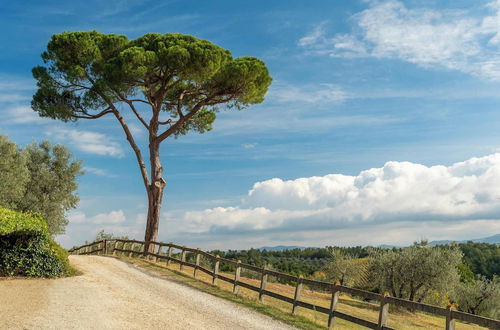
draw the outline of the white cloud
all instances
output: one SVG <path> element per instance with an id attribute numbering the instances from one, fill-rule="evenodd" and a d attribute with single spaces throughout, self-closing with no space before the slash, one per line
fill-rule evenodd
<path id="1" fill-rule="evenodd" d="M 86 172 L 91 173 L 98 176 L 111 177 L 116 177 L 116 175 L 112 173 L 111 174 L 108 170 L 99 168 L 91 167 L 87 167 L 87 166 L 82 169 Z"/>
<path id="2" fill-rule="evenodd" d="M 112 211 L 108 213 L 101 213 L 96 215 L 92 217 L 87 217 L 85 213 L 80 211 L 74 211 L 69 213 L 68 218 L 70 223 L 81 224 L 119 224 L 125 222 L 126 220 L 123 210 L 115 210 L 117 211 Z"/>
<path id="3" fill-rule="evenodd" d="M 228 207 L 216 207 L 199 211 L 192 211 L 170 217 L 166 222 L 175 222 L 179 232 L 203 234 L 271 233 L 299 233 L 315 231 L 331 231 L 399 223 L 410 223 L 413 228 L 419 223 L 432 223 L 442 226 L 441 231 L 466 222 L 468 227 L 475 221 L 484 221 L 497 230 L 489 233 L 494 234 L 500 231 L 500 152 L 480 158 L 474 158 L 448 166 L 426 166 L 409 162 L 388 162 L 382 167 L 365 170 L 355 176 L 335 174 L 284 181 L 277 178 L 255 183 L 240 204 Z"/>
<path id="4" fill-rule="evenodd" d="M 257 145 L 257 143 L 245 143 L 241 145 L 243 146 L 242 147 L 245 149 L 254 149 Z"/>
<path id="5" fill-rule="evenodd" d="M 108 213 L 104 213 L 98 214 L 88 220 L 93 223 L 98 224 L 115 224 L 124 222 L 126 220 L 125 217 L 124 213 L 121 209 L 117 211 L 112 211 Z"/>
<path id="6" fill-rule="evenodd" d="M 6 109 L 4 118 L 6 123 L 13 124 L 42 124 L 51 121 L 47 118 L 42 118 L 28 106 L 18 105 L 17 106 L 11 107 Z"/>
<path id="7" fill-rule="evenodd" d="M 332 37 L 326 36 L 323 22 L 311 34 L 299 40 L 298 44 L 311 52 L 333 56 L 348 57 L 361 57 L 394 58 L 414 63 L 426 67 L 438 67 L 456 70 L 494 80 L 500 80 L 500 0 L 493 1 L 487 5 L 488 14 L 481 17 L 475 16 L 465 11 L 422 9 L 407 8 L 402 2 L 393 0 L 383 2 L 373 1 L 368 9 L 356 14 L 352 18 L 356 25 L 355 32 L 344 34 L 337 34 Z"/>
<path id="8" fill-rule="evenodd" d="M 28 78 L 17 76 L 8 75 L 0 73 L 0 91 L 4 92 L 7 91 L 33 91 L 35 88 L 35 80 L 31 78 Z"/>
<path id="9" fill-rule="evenodd" d="M 298 45 L 304 47 L 309 46 L 313 46 L 319 43 L 321 43 L 325 41 L 325 26 L 327 22 L 323 22 L 315 26 L 315 27 L 312 32 L 298 40 Z"/>
<path id="10" fill-rule="evenodd" d="M 114 157 L 123 157 L 124 153 L 119 143 L 112 141 L 110 137 L 105 134 L 74 129 L 62 128 L 54 128 L 49 131 L 46 131 L 46 134 L 64 142 L 70 144 L 79 150 L 89 153 L 101 155 L 108 155 Z"/>
<path id="11" fill-rule="evenodd" d="M 314 85 L 297 86 L 278 82 L 271 86 L 267 99 L 269 102 L 290 103 L 298 103 L 325 104 L 339 103 L 345 100 L 350 96 L 346 91 L 344 91 L 340 85 L 326 83 Z"/>

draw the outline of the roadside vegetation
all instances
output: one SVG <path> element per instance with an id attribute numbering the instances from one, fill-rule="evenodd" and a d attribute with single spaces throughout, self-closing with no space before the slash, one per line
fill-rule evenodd
<path id="1" fill-rule="evenodd" d="M 0 276 L 54 277 L 74 274 L 75 272 L 69 264 L 67 252 L 53 240 L 53 236 L 64 233 L 68 221 L 65 212 L 77 206 L 79 199 L 75 192 L 78 188 L 77 181 L 78 176 L 82 175 L 81 162 L 74 159 L 68 149 L 61 145 L 51 145 L 47 140 L 40 143 L 34 142 L 24 148 L 20 148 L 6 136 L 0 134 Z"/>
<path id="2" fill-rule="evenodd" d="M 0 276 L 54 277 L 74 274 L 74 270 L 69 265 L 67 252 L 55 242 L 50 237 L 47 224 L 40 215 L 33 213 L 22 213 L 3 208 L 0 208 Z"/>

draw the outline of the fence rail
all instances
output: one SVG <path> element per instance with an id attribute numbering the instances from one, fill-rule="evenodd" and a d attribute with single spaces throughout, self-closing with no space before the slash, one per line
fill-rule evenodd
<path id="1" fill-rule="evenodd" d="M 239 286 L 259 293 L 259 301 L 263 301 L 266 295 L 292 304 L 292 314 L 296 313 L 299 307 L 313 310 L 328 315 L 328 327 L 333 329 L 336 317 L 371 329 L 393 329 L 387 326 L 388 310 L 390 305 L 396 306 L 446 317 L 444 329 L 451 330 L 455 329 L 455 320 L 471 323 L 492 329 L 500 329 L 500 321 L 458 311 L 451 306 L 444 308 L 416 302 L 390 296 L 386 293 L 380 294 L 354 288 L 343 286 L 338 283 L 334 283 L 312 280 L 251 265 L 213 255 L 201 250 L 178 245 L 173 243 L 150 242 L 122 239 L 114 239 L 98 241 L 68 250 L 69 253 L 81 255 L 114 253 L 118 252 L 127 253 L 131 257 L 138 255 L 166 261 L 168 266 L 172 262 L 179 263 L 181 271 L 186 266 L 192 267 L 194 278 L 199 270 L 211 276 L 213 285 L 219 279 L 233 284 L 233 293 L 237 293 Z M 380 302 L 378 323 L 372 322 L 337 311 L 338 298 L 340 293 L 345 293 L 378 302 Z M 313 304 L 300 300 L 301 293 L 303 285 L 329 292 L 332 294 L 329 308 Z M 289 282 L 295 282 L 295 293 L 294 298 L 288 297 L 272 291 L 266 290 L 268 276 L 273 276 Z M 245 269 L 260 273 L 260 287 L 240 281 L 241 269 Z M 236 267 L 233 278 L 218 272 L 220 263 L 228 264 Z M 200 255 L 214 262 L 213 271 L 200 265 Z M 186 261 L 188 251 L 195 255 L 195 263 Z M 180 259 L 173 257 L 173 249 L 181 250 Z M 147 246 L 153 246 L 156 252 L 150 252 Z M 162 248 L 168 247 L 166 254 L 162 254 Z M 122 243 L 120 248 L 118 243 Z"/>

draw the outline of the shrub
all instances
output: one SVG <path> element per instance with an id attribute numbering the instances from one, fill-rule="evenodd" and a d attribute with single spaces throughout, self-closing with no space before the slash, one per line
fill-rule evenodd
<path id="1" fill-rule="evenodd" d="M 70 268 L 66 251 L 50 238 L 48 231 L 46 222 L 39 216 L 35 214 L 17 212 L 2 208 L 0 208 L 0 276 L 54 277 L 63 275 L 70 272 Z"/>

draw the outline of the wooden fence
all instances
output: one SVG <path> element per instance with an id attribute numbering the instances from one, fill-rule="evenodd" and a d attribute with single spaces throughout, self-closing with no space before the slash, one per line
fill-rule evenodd
<path id="1" fill-rule="evenodd" d="M 500 329 L 500 321 L 454 310 L 453 306 L 445 308 L 419 303 L 390 296 L 388 293 L 380 294 L 340 285 L 339 283 L 322 282 L 262 268 L 213 255 L 204 251 L 170 243 L 154 242 L 147 242 L 155 247 L 155 252 L 146 251 L 147 244 L 143 241 L 119 239 L 98 241 L 68 250 L 73 254 L 86 255 L 91 254 L 128 253 L 129 258 L 138 255 L 157 260 L 165 260 L 168 266 L 172 261 L 180 264 L 180 271 L 185 266 L 193 267 L 193 275 L 196 279 L 197 272 L 200 271 L 212 276 L 212 285 L 218 280 L 229 282 L 233 285 L 233 293 L 237 294 L 239 286 L 259 293 L 259 299 L 262 303 L 266 295 L 290 303 L 292 314 L 296 314 L 299 307 L 313 310 L 328 315 L 328 327 L 333 329 L 336 317 L 371 329 L 393 329 L 386 325 L 389 314 L 389 306 L 392 305 L 445 317 L 445 330 L 455 330 L 455 320 L 471 323 L 492 329 Z M 345 293 L 379 303 L 379 315 L 377 323 L 366 320 L 340 312 L 337 308 L 340 293 Z M 327 308 L 300 300 L 303 285 L 331 293 L 330 307 Z M 294 299 L 266 289 L 269 275 L 286 281 L 295 283 L 295 290 Z M 260 273 L 260 283 L 259 287 L 240 281 L 241 268 Z M 230 277 L 219 273 L 220 263 L 228 264 L 235 267 L 234 276 Z M 202 266 L 200 262 L 201 255 L 214 262 L 214 269 L 208 269 Z M 194 257 L 194 263 L 187 261 L 187 253 L 192 253 Z M 180 259 L 173 256 L 173 249 L 180 250 Z M 166 253 L 161 250 L 167 248 Z"/>

